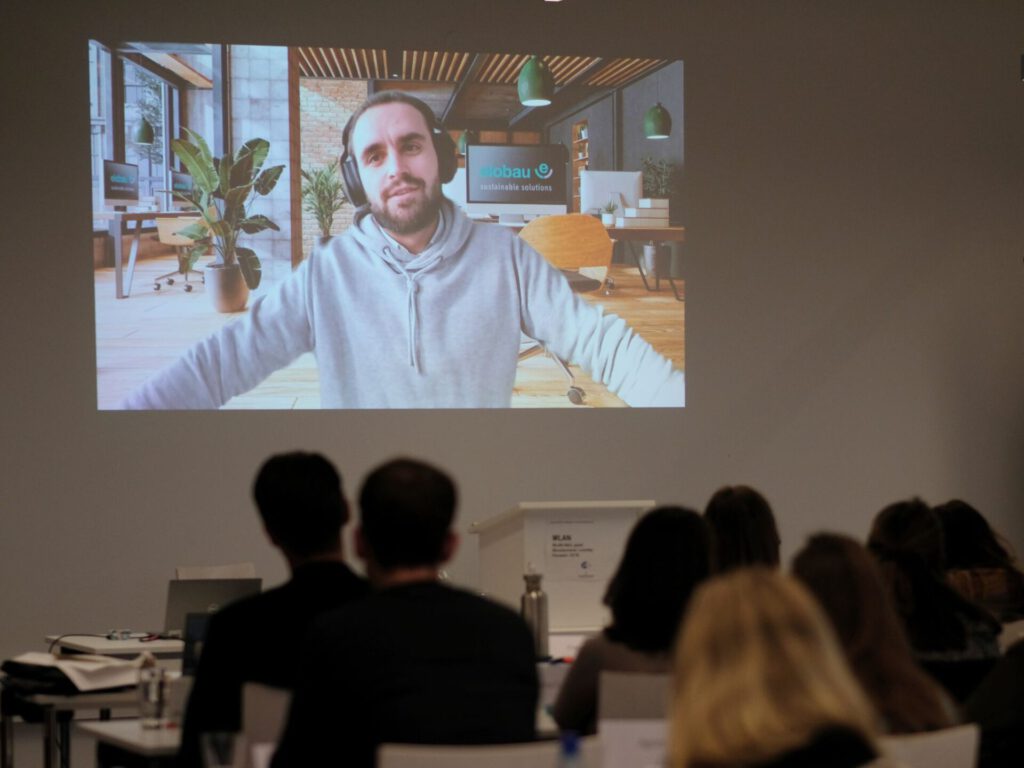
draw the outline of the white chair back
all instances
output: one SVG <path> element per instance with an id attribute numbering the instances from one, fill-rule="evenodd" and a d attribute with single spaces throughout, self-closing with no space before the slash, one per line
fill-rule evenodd
<path id="1" fill-rule="evenodd" d="M 242 715 L 242 730 L 246 751 L 245 765 L 249 768 L 267 768 L 281 736 L 287 718 L 291 700 L 291 692 L 255 683 L 246 683 L 243 688 Z"/>
<path id="2" fill-rule="evenodd" d="M 255 563 L 250 562 L 207 566 L 178 566 L 175 570 L 175 578 L 179 580 L 237 579 L 242 578 L 257 578 Z"/>
<path id="3" fill-rule="evenodd" d="M 923 733 L 889 736 L 879 739 L 884 754 L 909 768 L 975 768 L 977 761 L 980 737 L 980 728 L 975 724 L 966 724 L 945 729 Z"/>
<path id="4" fill-rule="evenodd" d="M 668 713 L 670 702 L 671 683 L 669 674 L 626 673 L 605 671 L 600 674 L 598 694 L 598 734 L 600 738 L 603 758 L 610 768 L 618 766 L 662 766 L 666 764 L 668 729 Z"/>
<path id="5" fill-rule="evenodd" d="M 1001 653 L 1005 654 L 1009 648 L 1017 642 L 1024 640 L 1024 620 L 1018 620 L 1003 624 L 1002 630 L 998 638 Z"/>
<path id="6" fill-rule="evenodd" d="M 378 748 L 376 768 L 482 768 L 556 768 L 561 746 L 558 741 L 539 741 L 526 743 L 490 745 L 435 745 L 383 744 Z M 602 764 L 599 742 L 596 737 L 585 737 L 580 739 L 581 768 L 601 768 Z"/>

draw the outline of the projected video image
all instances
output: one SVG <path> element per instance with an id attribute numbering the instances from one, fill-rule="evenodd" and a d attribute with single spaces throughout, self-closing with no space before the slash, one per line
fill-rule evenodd
<path id="1" fill-rule="evenodd" d="M 93 241 L 98 407 L 102 410 L 541 408 L 678 407 L 685 406 L 683 61 L 535 51 L 507 53 L 137 42 L 112 49 L 93 41 L 90 46 Z"/>

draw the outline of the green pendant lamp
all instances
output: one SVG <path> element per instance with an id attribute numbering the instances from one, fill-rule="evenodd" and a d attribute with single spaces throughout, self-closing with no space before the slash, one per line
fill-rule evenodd
<path id="1" fill-rule="evenodd" d="M 532 55 L 521 68 L 517 83 L 519 99 L 522 105 L 530 107 L 548 106 L 551 102 L 554 91 L 554 79 L 550 69 L 538 56 Z"/>
<path id="2" fill-rule="evenodd" d="M 659 102 L 647 110 L 644 117 L 644 132 L 647 139 L 664 139 L 668 138 L 671 132 L 672 121 L 669 112 Z"/>
<path id="3" fill-rule="evenodd" d="M 133 143 L 140 145 L 153 145 L 155 138 L 155 133 L 153 125 L 143 116 L 134 125 L 132 137 Z"/>
<path id="4" fill-rule="evenodd" d="M 467 129 L 462 132 L 457 143 L 457 151 L 460 156 L 465 156 L 468 145 L 476 142 L 476 137 L 474 132 Z"/>

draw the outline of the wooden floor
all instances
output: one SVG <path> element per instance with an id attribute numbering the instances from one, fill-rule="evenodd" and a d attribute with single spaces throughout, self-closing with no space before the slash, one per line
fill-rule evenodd
<path id="1" fill-rule="evenodd" d="M 241 315 L 214 312 L 203 285 L 190 277 L 196 288 L 187 294 L 180 278 L 172 285 L 153 291 L 154 278 L 175 268 L 176 259 L 172 255 L 142 261 L 137 265 L 132 293 L 127 299 L 114 299 L 114 269 L 95 270 L 95 289 L 98 389 L 98 406 L 102 409 L 116 408 L 121 398 L 155 372 L 181 355 L 191 344 Z M 662 280 L 662 291 L 646 292 L 636 269 L 614 264 L 611 274 L 617 286 L 610 296 L 602 293 L 582 294 L 586 300 L 603 305 L 607 311 L 620 315 L 650 344 L 682 370 L 684 358 L 684 303 L 676 301 L 667 282 Z M 318 371 L 313 354 L 306 354 L 249 392 L 232 399 L 224 408 L 239 409 L 314 409 L 320 406 Z M 520 362 L 512 400 L 512 407 L 573 407 L 566 396 L 567 379 L 554 362 L 542 354 Z M 623 407 L 622 401 L 600 384 L 594 382 L 576 366 L 571 366 L 577 385 L 586 390 L 585 407 Z M 266 265 L 263 284 L 253 297 L 273 288 L 289 271 L 286 265 Z M 675 282 L 682 293 L 682 281 Z"/>

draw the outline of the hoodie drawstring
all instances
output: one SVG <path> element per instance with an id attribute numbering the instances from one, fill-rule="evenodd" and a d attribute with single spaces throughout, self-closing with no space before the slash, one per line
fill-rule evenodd
<path id="1" fill-rule="evenodd" d="M 416 340 L 418 329 L 418 313 L 416 309 L 416 295 L 418 287 L 415 276 L 405 273 L 407 292 L 407 336 L 409 360 L 409 365 L 415 369 L 418 374 L 420 372 Z"/>

